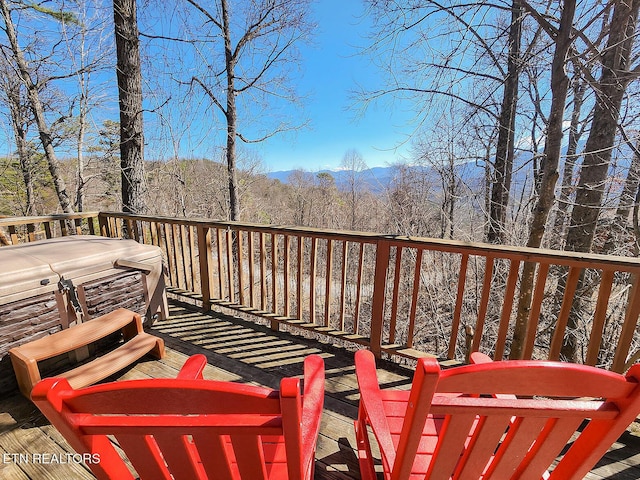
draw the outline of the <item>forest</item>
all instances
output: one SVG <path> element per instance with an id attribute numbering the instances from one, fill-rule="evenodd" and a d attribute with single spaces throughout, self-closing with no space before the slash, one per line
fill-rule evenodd
<path id="1" fill-rule="evenodd" d="M 9 216 L 92 210 L 109 210 L 383 232 L 623 255 L 638 255 L 639 152 L 638 147 L 638 4 L 637 0 L 487 3 L 362 0 L 363 13 L 370 19 L 370 29 L 359 54 L 372 60 L 380 74 L 368 87 L 354 85 L 353 102 L 360 109 L 411 104 L 416 117 L 409 158 L 395 164 L 394 180 L 373 192 L 360 178 L 368 162 L 355 148 L 345 152 L 341 167 L 351 172 L 350 180 L 337 185 L 331 173 L 294 172 L 286 183 L 268 180 L 251 145 L 300 127 L 298 117 L 286 118 L 282 104 L 305 102 L 296 92 L 294 69 L 300 63 L 298 44 L 314 39 L 313 2 L 308 0 L 112 1 L 86 0 L 32 2 L 0 0 L 3 23 L 0 98 L 3 140 L 0 214 Z M 210 116 L 212 130 L 202 136 L 219 152 L 214 158 L 182 158 L 178 152 L 154 159 L 144 150 L 179 143 L 181 130 L 198 127 L 193 118 Z"/>

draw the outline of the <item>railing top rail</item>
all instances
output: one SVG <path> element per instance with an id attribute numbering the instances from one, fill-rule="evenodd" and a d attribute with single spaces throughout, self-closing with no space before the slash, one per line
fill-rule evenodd
<path id="1" fill-rule="evenodd" d="M 369 243 L 387 242 L 394 246 L 428 249 L 460 254 L 563 265 L 599 268 L 606 270 L 640 271 L 640 258 L 597 254 L 501 245 L 485 244 L 486 243 L 397 235 L 387 235 L 368 232 L 354 232 L 292 226 L 268 225 L 194 218 L 181 218 L 132 214 L 117 212 L 99 212 L 101 217 L 118 217 L 118 218 L 215 228 L 228 228 L 234 230 L 251 230 L 260 232 L 292 235 L 297 236 L 309 236 Z"/>
<path id="2" fill-rule="evenodd" d="M 57 214 L 37 216 L 9 217 L 0 217 L 0 227 L 12 226 L 54 221 L 69 219 L 78 219 L 95 217 L 99 216 L 99 212 L 77 212 L 79 213 L 67 214 Z"/>
<path id="3" fill-rule="evenodd" d="M 379 234 L 368 232 L 364 232 L 344 231 L 293 226 L 256 224 L 251 223 L 228 221 L 219 221 L 201 218 L 182 218 L 159 216 L 153 216 L 138 214 L 132 214 L 117 212 L 100 212 L 99 217 L 114 217 L 126 219 L 184 225 L 237 230 L 250 230 L 267 233 L 286 234 L 296 236 L 314 236 L 326 238 L 337 238 L 341 240 L 349 240 L 370 243 L 375 243 L 381 238 Z"/>

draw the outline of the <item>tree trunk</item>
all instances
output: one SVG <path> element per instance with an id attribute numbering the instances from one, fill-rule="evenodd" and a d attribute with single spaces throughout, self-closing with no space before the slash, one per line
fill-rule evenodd
<path id="1" fill-rule="evenodd" d="M 629 235 L 628 231 L 629 223 L 629 218 L 632 211 L 640 182 L 640 156 L 638 150 L 640 144 L 638 144 L 630 165 L 622 192 L 621 192 L 614 218 L 607 233 L 607 238 L 602 249 L 604 254 L 617 254 L 624 255 L 624 253 L 614 251 L 617 246 L 621 247 L 626 250 L 629 243 Z"/>
<path id="2" fill-rule="evenodd" d="M 7 77 L 4 86 L 10 112 L 12 128 L 16 144 L 16 150 L 25 187 L 25 207 L 23 211 L 23 215 L 27 216 L 35 214 L 35 202 L 32 159 L 29 151 L 27 137 L 27 123 L 25 117 L 25 107 L 22 102 L 21 87 L 22 83 L 13 75 L 6 72 Z M 14 83 L 14 78 L 19 83 Z"/>
<path id="3" fill-rule="evenodd" d="M 563 123 L 565 107 L 569 84 L 569 79 L 565 72 L 566 60 L 571 43 L 571 34 L 576 5 L 574 0 L 565 0 L 563 8 L 555 48 L 551 74 L 551 84 L 552 98 L 543 158 L 541 163 L 542 177 L 539 189 L 538 198 L 533 213 L 527 246 L 537 248 L 541 245 L 548 216 L 555 199 L 555 187 L 559 176 L 558 168 L 563 136 Z M 535 263 L 525 262 L 523 269 L 513 342 L 511 347 L 510 358 L 514 359 L 521 358 L 527 333 L 528 320 L 531 303 L 535 270 Z"/>
<path id="4" fill-rule="evenodd" d="M 143 120 L 142 109 L 142 79 L 139 49 L 139 37 L 138 33 L 135 0 L 113 0 L 116 48 L 117 52 L 117 73 L 120 113 L 120 139 L 122 194 L 122 207 L 124 212 L 141 213 L 145 208 L 144 198 L 145 192 Z"/>
<path id="5" fill-rule="evenodd" d="M 77 175 L 76 198 L 76 202 L 77 210 L 81 212 L 84 210 L 85 200 L 85 187 L 86 181 L 84 171 L 84 157 L 83 153 L 86 123 L 86 96 L 84 90 L 84 78 L 81 83 L 82 83 L 83 92 L 81 93 L 79 121 L 79 126 L 77 136 Z"/>
<path id="6" fill-rule="evenodd" d="M 17 118 L 12 118 L 16 145 L 16 149 L 25 186 L 25 190 L 26 198 L 24 214 L 26 216 L 35 215 L 35 202 L 32 159 L 28 147 L 26 136 L 26 130 L 23 124 L 19 122 Z"/>
<path id="7" fill-rule="evenodd" d="M 620 0 L 615 2 L 607 48 L 603 57 L 603 65 L 590 133 L 586 143 L 581 171 L 565 247 L 566 251 L 586 252 L 590 251 L 594 236 L 613 148 L 622 101 L 630 79 L 629 70 L 629 62 L 637 20 L 640 0 Z M 561 352 L 566 359 L 574 361 L 577 349 L 577 339 L 574 333 L 578 327 L 576 315 L 571 315 L 568 322 L 566 339 Z"/>
<path id="8" fill-rule="evenodd" d="M 227 85 L 226 103 L 227 143 L 226 154 L 228 174 L 229 200 L 230 204 L 229 213 L 230 220 L 239 222 L 240 214 L 239 196 L 237 178 L 236 155 L 237 117 L 235 79 L 234 73 L 235 69 L 235 60 L 232 49 L 229 14 L 228 5 L 226 0 L 221 0 L 223 34 L 224 38 L 226 71 Z"/>
<path id="9" fill-rule="evenodd" d="M 52 136 L 44 114 L 44 108 L 39 96 L 38 85 L 32 80 L 28 65 L 17 39 L 17 35 L 6 0 L 0 0 L 0 10 L 6 26 L 5 32 L 9 40 L 11 51 L 19 73 L 20 78 L 27 91 L 27 97 L 39 132 L 39 136 L 47 161 L 61 209 L 66 213 L 73 213 L 72 203 L 67 193 L 65 183 L 61 176 L 59 165 L 53 146 Z"/>
<path id="10" fill-rule="evenodd" d="M 567 215 L 569 211 L 570 199 L 574 187 L 573 182 L 578 144 L 581 134 L 579 127 L 580 121 L 581 109 L 584 102 L 584 96 L 586 89 L 586 83 L 575 78 L 573 88 L 573 107 L 569 131 L 568 145 L 563 170 L 560 193 L 558 201 L 557 210 L 554 222 L 552 243 L 555 249 L 562 249 Z"/>
<path id="11" fill-rule="evenodd" d="M 515 123 L 518 94 L 520 53 L 522 26 L 524 11 L 520 0 L 514 0 L 512 6 L 512 15 L 508 41 L 509 45 L 508 65 L 507 74 L 504 84 L 503 98 L 499 120 L 499 127 L 494 168 L 494 176 L 492 185 L 487 240 L 491 243 L 503 243 L 505 239 L 505 231 L 506 217 L 511 185 L 514 154 L 514 145 Z"/>

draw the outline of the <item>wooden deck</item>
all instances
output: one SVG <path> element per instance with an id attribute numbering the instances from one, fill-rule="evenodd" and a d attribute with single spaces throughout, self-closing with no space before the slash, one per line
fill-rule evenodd
<path id="1" fill-rule="evenodd" d="M 317 447 L 316 479 L 340 479 L 359 478 L 352 421 L 356 417 L 358 396 L 353 364 L 353 353 L 344 349 L 281 332 L 274 332 L 267 327 L 220 314 L 201 314 L 185 303 L 171 302 L 171 319 L 154 325 L 154 332 L 165 340 L 168 355 L 162 360 L 145 359 L 118 375 L 118 379 L 154 377 L 173 377 L 186 358 L 193 353 L 203 353 L 208 357 L 209 365 L 204 373 L 206 378 L 259 384 L 277 389 L 282 376 L 302 375 L 302 358 L 316 352 L 324 357 L 326 366 L 326 396 L 320 436 Z M 7 398 L 0 399 L 0 479 L 12 480 L 35 479 L 89 479 L 93 477 L 83 464 L 73 463 L 73 458 L 65 454 L 74 452 L 31 403 L 17 393 Z M 640 479 L 640 437 L 630 432 L 625 434 L 587 478 L 593 480 L 605 478 L 623 480 Z M 385 387 L 407 388 L 410 384 L 411 369 L 380 361 L 379 377 Z M 34 461 L 34 454 L 42 455 Z"/>

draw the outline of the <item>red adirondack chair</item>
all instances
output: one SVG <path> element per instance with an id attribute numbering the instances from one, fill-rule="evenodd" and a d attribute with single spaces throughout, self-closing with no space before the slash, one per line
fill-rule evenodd
<path id="1" fill-rule="evenodd" d="M 255 386 L 201 379 L 207 357 L 195 355 L 189 358 L 175 379 L 148 379 L 116 382 L 73 390 L 64 378 L 50 378 L 37 383 L 32 392 L 32 400 L 79 454 L 83 454 L 85 461 L 99 479 L 130 479 L 134 477 L 107 435 L 113 435 L 141 479 L 156 480 L 162 479 L 189 480 L 212 478 L 219 479 L 309 479 L 313 478 L 315 449 L 324 397 L 324 363 L 320 355 L 308 356 L 304 362 L 304 394 L 301 396 L 300 379 L 282 378 L 279 391 Z"/>
<path id="2" fill-rule="evenodd" d="M 355 423 L 361 473 L 364 480 L 376 479 L 370 439 L 372 433 L 379 447 L 385 479 L 536 479 L 581 480 L 640 413 L 640 365 L 634 366 L 626 376 L 583 365 L 542 361 L 513 361 L 487 362 L 485 357 L 475 356 L 476 364 L 441 371 L 437 361 L 432 358 L 419 359 L 410 391 L 381 390 L 377 381 L 374 358 L 370 351 L 361 350 L 356 353 L 356 372 L 361 396 L 358 419 Z M 555 469 L 547 470 L 562 453 Z"/>

